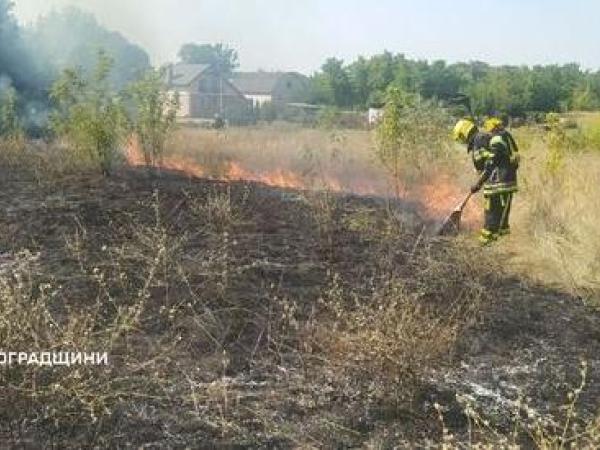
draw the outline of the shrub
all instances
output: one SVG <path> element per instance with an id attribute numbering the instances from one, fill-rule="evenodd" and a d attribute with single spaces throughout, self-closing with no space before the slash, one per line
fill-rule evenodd
<path id="1" fill-rule="evenodd" d="M 389 90 L 382 120 L 377 128 L 376 133 L 377 140 L 376 153 L 377 158 L 394 180 L 396 187 L 396 192 L 399 196 L 401 189 L 400 181 L 409 183 L 424 175 L 432 164 L 438 163 L 449 154 L 450 145 L 446 130 L 450 122 L 450 118 L 445 111 L 433 103 L 424 101 L 417 97 L 403 92 L 396 88 Z"/>
<path id="2" fill-rule="evenodd" d="M 134 110 L 132 127 L 139 141 L 147 165 L 155 165 L 163 155 L 165 148 L 165 143 L 170 133 L 174 129 L 179 100 L 177 96 L 170 95 L 161 89 L 162 79 L 162 73 L 155 71 L 149 71 L 142 79 L 132 84 L 129 90 L 129 95 L 133 103 Z"/>
<path id="3" fill-rule="evenodd" d="M 17 93 L 15 89 L 11 87 L 3 91 L 5 92 L 0 91 L 0 136 L 7 138 L 16 138 L 23 134 L 17 111 Z"/>
<path id="4" fill-rule="evenodd" d="M 112 66 L 112 60 L 100 51 L 97 66 L 93 74 L 88 78 L 83 77 L 81 73 L 71 69 L 66 70 L 52 87 L 50 96 L 57 106 L 51 117 L 51 126 L 55 133 L 66 141 L 67 145 L 76 151 L 81 158 L 86 159 L 99 166 L 104 175 L 109 175 L 116 157 L 119 144 L 124 140 L 125 133 L 124 120 L 124 114 L 120 100 L 111 90 L 109 83 L 109 77 Z"/>

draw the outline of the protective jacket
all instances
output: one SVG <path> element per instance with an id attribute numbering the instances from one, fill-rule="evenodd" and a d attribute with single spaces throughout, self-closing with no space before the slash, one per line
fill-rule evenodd
<path id="1" fill-rule="evenodd" d="M 477 132 L 471 141 L 470 148 L 475 168 L 482 174 L 481 180 L 483 183 L 483 194 L 487 197 L 499 194 L 518 192 L 517 179 L 517 174 L 519 163 L 519 156 L 517 146 L 512 136 L 505 130 L 494 133 Z"/>

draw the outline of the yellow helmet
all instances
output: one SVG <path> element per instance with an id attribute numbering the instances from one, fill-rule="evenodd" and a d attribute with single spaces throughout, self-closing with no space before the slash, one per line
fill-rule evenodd
<path id="1" fill-rule="evenodd" d="M 467 143 L 468 139 L 472 132 L 476 129 L 476 125 L 472 119 L 462 119 L 455 125 L 452 136 L 454 140 L 463 143 Z"/>
<path id="2" fill-rule="evenodd" d="M 503 121 L 499 118 L 495 117 L 490 117 L 484 121 L 483 127 L 486 132 L 490 133 L 499 128 L 503 127 L 504 125 Z"/>

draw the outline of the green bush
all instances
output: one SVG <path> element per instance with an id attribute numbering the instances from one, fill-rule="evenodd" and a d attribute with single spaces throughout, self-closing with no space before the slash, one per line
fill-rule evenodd
<path id="1" fill-rule="evenodd" d="M 11 87 L 3 91 L 0 91 L 0 137 L 16 138 L 22 134 L 22 130 L 18 116 L 17 109 L 17 93 L 15 89 Z"/>
<path id="2" fill-rule="evenodd" d="M 100 51 L 97 66 L 93 74 L 88 79 L 76 70 L 66 70 L 58 80 L 53 84 L 50 96 L 57 106 L 51 117 L 51 126 L 56 135 L 63 139 L 68 147 L 76 151 L 78 156 L 98 166 L 104 175 L 109 175 L 115 161 L 119 144 L 122 143 L 126 134 L 125 115 L 119 97 L 110 89 L 109 78 L 112 66 L 112 60 Z"/>
<path id="3" fill-rule="evenodd" d="M 163 155 L 167 138 L 170 133 L 175 127 L 176 117 L 179 102 L 177 96 L 172 96 L 161 90 L 162 74 L 156 71 L 149 71 L 142 79 L 132 84 L 129 90 L 129 95 L 132 101 L 134 110 L 132 128 L 139 141 L 147 165 L 154 165 Z"/>
<path id="4" fill-rule="evenodd" d="M 398 193 L 400 189 L 399 181 L 411 182 L 426 174 L 427 169 L 448 156 L 450 151 L 449 139 L 447 134 L 448 126 L 451 120 L 447 112 L 432 102 L 422 100 L 418 97 L 404 92 L 397 88 L 393 88 L 388 91 L 387 101 L 382 119 L 376 130 L 377 145 L 376 150 L 376 157 L 394 179 Z"/>

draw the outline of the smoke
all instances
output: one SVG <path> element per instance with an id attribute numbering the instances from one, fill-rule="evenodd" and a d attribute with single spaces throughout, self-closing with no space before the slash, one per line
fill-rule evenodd
<path id="1" fill-rule="evenodd" d="M 32 67 L 33 67 L 31 56 L 27 50 L 22 37 L 22 31 L 17 24 L 12 11 L 12 4 L 7 0 L 0 0 L 0 77 L 1 81 L 0 86 L 4 90 L 11 86 L 20 91 L 32 89 L 35 85 Z"/>
<path id="2" fill-rule="evenodd" d="M 94 15 L 72 6 L 66 6 L 62 9 L 54 10 L 45 9 L 48 5 L 41 5 L 37 2 L 30 2 L 29 7 L 38 6 L 38 11 L 46 13 L 25 27 L 17 24 L 11 0 L 0 0 L 0 75 L 8 77 L 21 96 L 40 98 L 46 94 L 51 83 L 64 68 L 79 68 L 89 72 L 96 66 L 98 50 L 102 49 L 112 57 L 115 63 L 113 80 L 115 87 L 120 88 L 137 77 L 139 73 L 149 68 L 149 57 L 144 49 L 131 43 L 120 33 L 106 28 L 100 24 Z M 26 8 L 27 2 L 20 3 L 18 8 Z"/>
<path id="3" fill-rule="evenodd" d="M 113 59 L 114 63 L 111 80 L 115 89 L 121 89 L 150 67 L 149 58 L 145 50 L 129 42 L 124 36 L 119 33 L 108 29 L 99 23 L 95 16 L 74 7 L 68 7 L 58 11 L 53 11 L 38 20 L 35 25 L 29 28 L 27 34 L 27 40 L 31 49 L 35 49 L 36 60 L 43 64 L 46 73 L 59 73 L 66 68 L 79 68 L 88 73 L 94 69 L 98 60 L 98 51 L 103 50 Z"/>
<path id="4" fill-rule="evenodd" d="M 0 74 L 0 95 L 2 95 L 9 89 L 13 87 L 11 78 L 4 74 Z"/>
<path id="5" fill-rule="evenodd" d="M 19 25 L 15 17 L 11 2 L 7 0 L 0 0 L 0 102 L 2 102 L 2 94 L 11 89 L 16 90 L 18 111 L 23 126 L 30 132 L 37 134 L 45 127 L 48 121 L 49 100 L 48 95 L 51 85 L 65 68 L 79 69 L 85 73 L 91 73 L 98 63 L 98 51 L 103 50 L 113 59 L 114 65 L 110 80 L 116 90 L 120 90 L 150 67 L 148 54 L 141 48 L 132 44 L 120 34 L 104 27 L 98 22 L 95 16 L 73 7 L 67 7 L 61 10 L 53 10 L 28 25 Z"/>

